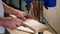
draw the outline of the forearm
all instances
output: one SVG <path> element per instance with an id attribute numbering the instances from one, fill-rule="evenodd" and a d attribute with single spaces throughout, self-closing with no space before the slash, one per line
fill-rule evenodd
<path id="1" fill-rule="evenodd" d="M 0 26 L 4 26 L 4 18 L 0 18 Z"/>
<path id="2" fill-rule="evenodd" d="M 11 17 L 2 17 L 4 18 L 0 17 L 0 26 L 5 26 L 7 24 L 4 24 L 8 21 L 9 21 L 10 18 L 13 18 Z"/>
<path id="3" fill-rule="evenodd" d="M 18 13 L 16 12 L 18 11 L 14 11 L 18 9 L 15 9 L 7 5 L 3 2 L 3 6 L 5 13 L 12 14 Z"/>

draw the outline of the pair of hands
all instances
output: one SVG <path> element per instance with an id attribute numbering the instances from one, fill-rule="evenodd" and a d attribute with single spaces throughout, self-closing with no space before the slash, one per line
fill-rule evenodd
<path id="1" fill-rule="evenodd" d="M 17 18 L 10 17 L 6 17 L 5 19 L 5 16 L 3 20 L 3 24 L 6 28 L 7 27 L 11 29 L 15 29 L 20 26 L 22 25 L 23 21 L 27 19 L 28 18 L 32 18 L 32 16 L 22 11 L 20 11 L 11 7 L 7 5 L 3 2 L 4 11 L 9 14 L 15 15 Z"/>
<path id="2" fill-rule="evenodd" d="M 21 11 L 17 11 L 17 13 L 13 14 L 18 18 L 9 17 L 5 18 L 4 21 L 4 26 L 10 28 L 8 29 L 13 29 L 11 30 L 16 29 L 18 28 L 16 27 L 20 27 L 22 25 L 23 21 L 29 18 L 34 18 L 32 16 L 26 13 Z"/>

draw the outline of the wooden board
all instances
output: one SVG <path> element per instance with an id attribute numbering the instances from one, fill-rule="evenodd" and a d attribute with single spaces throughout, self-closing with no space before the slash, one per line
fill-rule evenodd
<path id="1" fill-rule="evenodd" d="M 14 32 L 18 34 L 18 32 L 19 32 L 23 33 L 21 32 L 28 33 L 35 33 L 35 32 L 27 27 L 22 26 L 20 27 L 19 27 L 15 30 L 11 30 L 7 28 L 7 29 L 10 33 L 14 33 Z"/>
<path id="2" fill-rule="evenodd" d="M 28 19 L 24 22 L 22 23 L 25 25 L 36 32 L 37 31 L 41 31 L 48 28 L 47 26 L 42 24 L 35 20 L 31 19 Z"/>
<path id="3" fill-rule="evenodd" d="M 12 30 L 8 29 L 8 30 L 10 33 L 11 34 L 30 34 L 32 33 L 22 32 L 24 31 Z"/>
<path id="4" fill-rule="evenodd" d="M 31 33 L 35 33 L 35 32 L 27 27 L 21 26 L 22 27 L 18 27 L 17 30 L 26 32 Z"/>
<path id="5" fill-rule="evenodd" d="M 48 31 L 44 31 L 43 34 L 53 34 L 53 33 L 47 30 Z"/>

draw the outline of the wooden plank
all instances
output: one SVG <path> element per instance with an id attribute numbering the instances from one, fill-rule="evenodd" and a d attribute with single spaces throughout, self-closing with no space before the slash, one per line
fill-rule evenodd
<path id="1" fill-rule="evenodd" d="M 48 28 L 47 26 L 42 24 L 35 20 L 31 19 L 27 19 L 24 23 L 23 21 L 23 24 L 36 32 L 37 31 L 41 31 Z"/>
<path id="2" fill-rule="evenodd" d="M 43 34 L 54 34 L 52 32 L 48 31 L 44 31 Z"/>
<path id="3" fill-rule="evenodd" d="M 35 32 L 27 27 L 21 26 L 22 27 L 18 27 L 17 30 L 26 32 L 31 33 L 35 33 Z"/>
<path id="4" fill-rule="evenodd" d="M 37 34 L 38 34 L 38 32 L 34 33 Z"/>
<path id="5" fill-rule="evenodd" d="M 8 29 L 8 30 L 10 33 L 11 34 L 30 34 L 32 33 L 22 32 L 24 31 L 12 30 Z"/>
<path id="6" fill-rule="evenodd" d="M 27 27 L 21 26 L 22 27 L 18 27 L 17 30 L 16 30 L 11 30 L 7 28 L 7 29 L 10 33 L 14 33 L 16 31 L 17 31 L 16 33 L 18 34 L 17 32 L 22 32 L 30 33 L 34 33 L 35 32 Z"/>

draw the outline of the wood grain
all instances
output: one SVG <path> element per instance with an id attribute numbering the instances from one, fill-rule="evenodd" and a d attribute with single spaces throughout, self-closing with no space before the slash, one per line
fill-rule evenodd
<path id="1" fill-rule="evenodd" d="M 49 28 L 47 26 L 42 24 L 35 20 L 31 19 L 28 19 L 24 22 L 22 23 L 24 24 L 31 29 L 35 31 L 39 31 Z"/>
<path id="2" fill-rule="evenodd" d="M 22 27 L 18 27 L 17 30 L 26 32 L 31 33 L 35 33 L 35 32 L 27 27 L 21 26 Z"/>
<path id="3" fill-rule="evenodd" d="M 12 30 L 8 29 L 8 30 L 10 33 L 11 34 L 30 34 L 32 33 L 22 32 L 24 31 Z"/>

